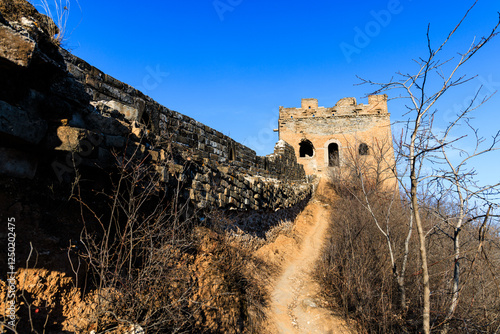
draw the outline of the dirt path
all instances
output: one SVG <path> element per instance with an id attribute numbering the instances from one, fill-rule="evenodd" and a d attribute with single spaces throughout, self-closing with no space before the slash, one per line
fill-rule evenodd
<path id="1" fill-rule="evenodd" d="M 283 270 L 281 276 L 275 282 L 271 296 L 269 331 L 273 333 L 328 333 L 332 334 L 343 333 L 353 333 L 343 319 L 333 315 L 329 310 L 321 307 L 322 301 L 316 297 L 319 287 L 311 277 L 315 263 L 319 257 L 324 241 L 328 226 L 329 216 L 329 205 L 321 201 L 317 193 L 324 193 L 325 189 L 324 184 L 320 183 L 319 188 L 314 197 L 297 219 L 295 223 L 295 233 L 301 240 L 300 245 L 296 245 L 293 251 L 281 249 L 281 252 L 286 254 L 282 263 Z M 280 250 L 280 245 L 274 245 L 275 252 Z M 281 246 L 290 247 L 290 243 L 282 243 Z"/>

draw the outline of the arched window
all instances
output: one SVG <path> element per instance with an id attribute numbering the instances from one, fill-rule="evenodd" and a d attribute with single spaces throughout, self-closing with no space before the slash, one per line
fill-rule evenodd
<path id="1" fill-rule="evenodd" d="M 359 146 L 358 151 L 360 156 L 361 155 L 368 155 L 368 153 L 369 149 L 367 144 L 365 143 L 361 143 Z"/>
<path id="2" fill-rule="evenodd" d="M 314 147 L 312 143 L 308 140 L 303 140 L 299 145 L 299 151 L 300 157 L 312 157 L 314 154 Z"/>
<path id="3" fill-rule="evenodd" d="M 330 143 L 328 146 L 328 166 L 331 167 L 335 167 L 339 166 L 339 147 L 337 143 Z"/>

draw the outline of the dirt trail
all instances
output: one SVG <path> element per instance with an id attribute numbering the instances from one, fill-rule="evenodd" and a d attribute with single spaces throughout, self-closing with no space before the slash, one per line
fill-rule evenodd
<path id="1" fill-rule="evenodd" d="M 316 194 L 304 210 L 297 218 L 295 225 L 295 233 L 301 240 L 300 244 L 292 246 L 290 242 L 283 243 L 272 246 L 273 251 L 285 254 L 282 260 L 282 273 L 275 282 L 271 296 L 271 304 L 269 310 L 269 331 L 273 333 L 327 333 L 331 334 L 344 333 L 356 333 L 347 324 L 344 319 L 334 315 L 328 310 L 322 307 L 323 302 L 317 297 L 319 286 L 314 281 L 311 276 L 315 263 L 319 257 L 326 235 L 329 219 L 329 205 L 320 200 L 327 196 L 325 182 L 320 182 Z"/>

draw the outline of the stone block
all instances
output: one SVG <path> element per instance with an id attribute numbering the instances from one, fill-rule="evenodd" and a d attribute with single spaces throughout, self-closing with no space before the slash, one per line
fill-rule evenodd
<path id="1" fill-rule="evenodd" d="M 160 176 L 160 181 L 163 182 L 168 182 L 170 178 L 169 176 L 168 169 L 164 166 L 156 166 L 156 170 L 157 172 Z"/>
<path id="2" fill-rule="evenodd" d="M 94 131 L 114 136 L 122 136 L 126 137 L 129 133 L 129 129 L 124 122 L 122 122 L 115 118 L 106 116 L 100 114 L 94 111 L 84 116 L 88 128 Z"/>
<path id="3" fill-rule="evenodd" d="M 10 135 L 32 144 L 38 144 L 46 134 L 47 130 L 47 123 L 35 113 L 26 111 L 12 106 L 4 101 L 0 101 L 0 132 L 5 134 Z"/>
<path id="4" fill-rule="evenodd" d="M 210 192 L 211 188 L 211 185 L 207 183 L 203 184 L 203 187 L 206 192 Z"/>
<path id="5" fill-rule="evenodd" d="M 143 113 L 144 113 L 146 108 L 146 104 L 144 100 L 140 98 L 135 98 L 134 101 L 135 108 L 138 110 L 138 120 L 141 120 L 143 117 Z"/>
<path id="6" fill-rule="evenodd" d="M 228 203 L 230 204 L 238 207 L 240 203 L 234 198 L 233 197 L 229 197 Z"/>
<path id="7" fill-rule="evenodd" d="M 174 164 L 173 165 L 169 165 L 169 170 L 171 174 L 180 174 L 184 171 L 184 167 L 182 165 Z"/>
<path id="8" fill-rule="evenodd" d="M 194 180 L 192 183 L 192 188 L 196 190 L 200 190 L 203 189 L 203 186 L 201 182 Z"/>
<path id="9" fill-rule="evenodd" d="M 85 80 L 85 74 L 80 67 L 68 62 L 67 65 L 68 70 L 74 78 L 81 82 L 84 82 Z"/>
<path id="10" fill-rule="evenodd" d="M 103 100 L 92 103 L 99 111 L 117 115 L 115 114 L 123 115 L 124 118 L 129 121 L 139 121 L 139 110 L 129 105 L 124 104 L 115 100 L 108 101 Z"/>
<path id="11" fill-rule="evenodd" d="M 160 161 L 160 153 L 157 151 L 153 150 L 149 150 L 148 152 L 152 159 L 152 160 L 156 162 Z"/>
<path id="12" fill-rule="evenodd" d="M 50 86 L 50 92 L 58 96 L 63 99 L 72 101 L 78 104 L 84 105 L 90 102 L 91 96 L 87 92 L 84 85 L 71 76 L 67 75 L 57 80 L 52 82 Z"/>
<path id="13" fill-rule="evenodd" d="M 9 27 L 2 24 L 0 24 L 0 58 L 2 58 L 13 64 L 24 67 L 28 67 L 32 59 L 36 44 L 33 40 L 15 31 Z"/>
<path id="14" fill-rule="evenodd" d="M 56 131 L 56 135 L 48 139 L 48 147 L 57 150 L 73 152 L 89 154 L 96 146 L 100 145 L 103 140 L 103 138 L 97 134 L 85 129 L 78 128 L 67 126 L 59 126 Z"/>

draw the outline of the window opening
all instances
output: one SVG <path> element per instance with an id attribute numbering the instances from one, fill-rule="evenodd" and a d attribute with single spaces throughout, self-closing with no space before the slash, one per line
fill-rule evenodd
<path id="1" fill-rule="evenodd" d="M 308 140 L 303 140 L 299 145 L 299 153 L 300 157 L 312 157 L 314 154 L 314 147 L 312 143 Z"/>
<path id="2" fill-rule="evenodd" d="M 369 149 L 367 144 L 365 143 L 361 143 L 359 146 L 358 151 L 360 156 L 361 155 L 368 155 L 368 153 Z"/>
<path id="3" fill-rule="evenodd" d="M 234 161 L 235 159 L 235 150 L 233 146 L 230 146 L 229 149 L 229 155 L 228 157 L 229 161 Z"/>
<path id="4" fill-rule="evenodd" d="M 328 145 L 328 153 L 329 161 L 328 166 L 331 167 L 335 167 L 339 166 L 339 147 L 337 143 L 332 143 Z"/>

